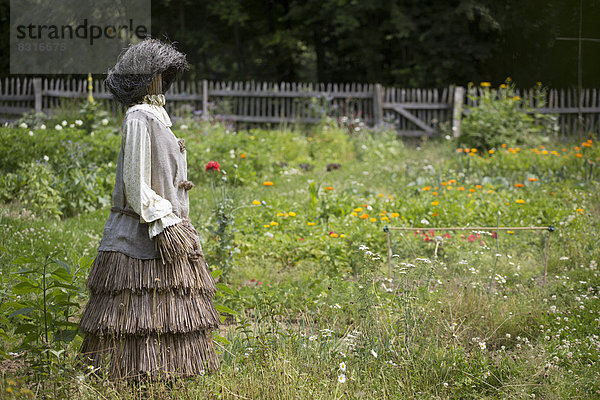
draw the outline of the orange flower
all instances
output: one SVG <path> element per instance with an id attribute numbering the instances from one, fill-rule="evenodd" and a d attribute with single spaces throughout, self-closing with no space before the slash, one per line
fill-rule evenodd
<path id="1" fill-rule="evenodd" d="M 472 193 L 477 191 L 476 190 L 476 189 L 471 188 L 471 189 L 468 190 Z"/>
<path id="2" fill-rule="evenodd" d="M 531 177 L 527 179 L 530 180 L 528 181 L 535 182 L 539 180 L 537 178 L 533 178 Z"/>
<path id="3" fill-rule="evenodd" d="M 423 187 L 422 190 L 425 191 L 429 191 L 431 188 L 431 186 L 425 186 L 427 187 Z"/>
<path id="4" fill-rule="evenodd" d="M 493 149 L 491 149 L 487 152 L 490 154 L 494 154 L 495 152 L 495 150 Z"/>
<path id="5" fill-rule="evenodd" d="M 361 219 L 365 219 L 369 218 L 369 215 L 367 214 L 362 214 L 358 217 Z"/>
<path id="6" fill-rule="evenodd" d="M 508 146 L 506 144 L 502 144 L 501 146 L 502 148 L 506 148 Z"/>
<path id="7" fill-rule="evenodd" d="M 445 182 L 441 182 L 442 187 L 443 186 L 445 186 L 449 183 Z"/>
<path id="8" fill-rule="evenodd" d="M 432 192 L 432 195 L 437 196 L 438 194 L 438 192 Z"/>
<path id="9" fill-rule="evenodd" d="M 462 148 L 458 148 L 457 151 L 458 152 L 463 152 L 463 149 Z"/>
<path id="10" fill-rule="evenodd" d="M 475 186 L 477 190 L 478 189 L 482 189 L 482 185 L 479 185 L 479 184 Z"/>
<path id="11" fill-rule="evenodd" d="M 452 179 L 448 181 L 448 183 L 453 184 L 457 182 L 455 179 Z"/>
<path id="12" fill-rule="evenodd" d="M 434 217 L 438 216 L 440 214 L 436 212 L 437 213 L 434 213 L 430 214 Z"/>
<path id="13" fill-rule="evenodd" d="M 458 187 L 459 192 L 460 191 L 464 191 L 464 187 Z"/>
<path id="14" fill-rule="evenodd" d="M 263 185 L 266 186 L 273 186 L 274 184 L 274 183 L 270 181 L 267 181 L 263 182 Z"/>
<path id="15" fill-rule="evenodd" d="M 515 186 L 515 187 L 519 188 L 524 187 L 524 184 L 520 183 L 516 183 Z"/>
<path id="16" fill-rule="evenodd" d="M 246 158 L 246 155 L 244 154 L 240 154 L 240 158 L 243 158 L 241 159 Z"/>
<path id="17" fill-rule="evenodd" d="M 577 145 L 575 148 L 576 151 L 580 151 L 580 149 Z"/>
<path id="18" fill-rule="evenodd" d="M 330 190 L 330 191 L 334 190 L 334 188 L 330 186 L 325 187 L 325 190 Z"/>
<path id="19" fill-rule="evenodd" d="M 576 157 L 582 157 L 584 156 L 580 153 L 578 153 L 577 152 Z"/>

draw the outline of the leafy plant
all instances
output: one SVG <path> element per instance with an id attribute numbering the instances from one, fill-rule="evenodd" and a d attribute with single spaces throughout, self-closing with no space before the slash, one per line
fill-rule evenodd
<path id="1" fill-rule="evenodd" d="M 477 105 L 465 107 L 467 114 L 461 124 L 461 135 L 459 139 L 459 145 L 477 149 L 481 151 L 487 151 L 491 149 L 499 149 L 503 144 L 512 147 L 527 145 L 536 142 L 539 135 L 546 135 L 554 132 L 555 118 L 549 115 L 538 113 L 525 102 L 517 93 L 513 83 L 508 81 L 497 90 L 486 86 L 479 89 L 470 88 L 469 98 Z M 533 89 L 535 107 L 543 107 L 545 103 L 545 90 L 540 85 Z"/>

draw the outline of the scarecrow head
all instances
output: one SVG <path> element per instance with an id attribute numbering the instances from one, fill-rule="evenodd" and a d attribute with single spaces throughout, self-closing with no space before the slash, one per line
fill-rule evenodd
<path id="1" fill-rule="evenodd" d="M 184 54 L 178 51 L 170 44 L 164 43 L 156 39 L 148 38 L 138 43 L 130 46 L 120 55 L 116 64 L 109 72 L 105 84 L 106 88 L 111 92 L 116 100 L 125 106 L 141 103 L 145 95 L 149 94 L 153 95 L 166 93 L 173 82 L 178 72 L 182 72 L 189 67 Z"/>

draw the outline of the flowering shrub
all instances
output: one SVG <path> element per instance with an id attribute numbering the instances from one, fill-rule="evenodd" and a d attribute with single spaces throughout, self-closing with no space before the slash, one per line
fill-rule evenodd
<path id="1" fill-rule="evenodd" d="M 516 95 L 516 91 L 513 83 L 508 81 L 496 90 L 484 84 L 479 90 L 469 86 L 469 96 L 472 100 L 478 102 L 476 106 L 466 108 L 467 113 L 461 124 L 461 134 L 458 140 L 461 147 L 475 148 L 486 152 L 491 149 L 497 149 L 503 144 L 513 147 L 528 145 L 539 141 L 540 136 L 547 136 L 554 132 L 556 118 L 545 114 L 538 114 L 524 102 L 522 98 Z M 545 90 L 538 84 L 534 89 L 534 99 L 537 107 L 543 107 L 545 103 Z"/>

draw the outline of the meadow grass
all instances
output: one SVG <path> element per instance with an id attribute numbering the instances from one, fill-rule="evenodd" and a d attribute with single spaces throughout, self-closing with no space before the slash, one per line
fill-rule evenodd
<path id="1" fill-rule="evenodd" d="M 599 162 L 597 144 L 543 142 L 542 148 L 514 149 L 498 147 L 491 155 L 456 149 L 456 142 L 443 139 L 405 145 L 387 132 L 363 132 L 354 135 L 327 124 L 300 133 L 287 130 L 238 132 L 220 126 L 194 125 L 174 132 L 186 139 L 190 177 L 197 185 L 190 193 L 191 219 L 199 231 L 208 262 L 219 273 L 220 291 L 214 301 L 230 310 L 215 337 L 222 364 L 217 373 L 171 382 L 116 383 L 75 362 L 81 339 L 36 341 L 27 349 L 18 327 L 32 321 L 27 314 L 16 313 L 24 300 L 39 294 L 15 293 L 19 268 L 39 269 L 39 261 L 49 254 L 70 266 L 72 289 L 64 288 L 74 306 L 68 320 L 76 322 L 87 299 L 85 279 L 109 212 L 107 207 L 58 221 L 33 214 L 16 201 L 0 205 L 3 320 L 1 342 L 4 359 L 0 390 L 6 398 L 194 399 L 391 398 L 596 398 L 600 397 L 598 276 L 600 204 L 597 178 L 584 173 L 583 162 Z M 434 227 L 469 226 L 552 226 L 547 275 L 543 280 L 548 231 L 483 232 L 471 231 L 441 232 Z M 391 233 L 392 274 L 388 276 L 387 244 L 383 226 L 410 226 L 423 228 L 417 233 Z M 205 163 L 216 160 L 227 174 L 204 171 Z M 31 356 L 33 345 L 55 351 L 37 359 Z M 340 164 L 342 168 L 326 171 L 330 163 Z"/>

